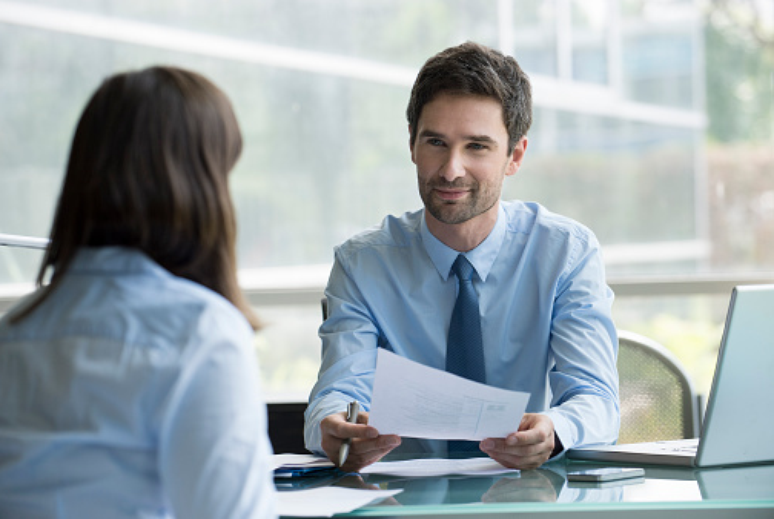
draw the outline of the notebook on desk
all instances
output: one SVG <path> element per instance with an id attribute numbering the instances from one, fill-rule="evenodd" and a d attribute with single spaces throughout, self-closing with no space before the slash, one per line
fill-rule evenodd
<path id="1" fill-rule="evenodd" d="M 732 293 L 704 421 L 700 438 L 572 449 L 566 455 L 572 459 L 608 462 L 706 467 L 768 462 L 774 462 L 774 444 L 771 440 L 774 434 L 774 285 L 750 285 L 735 287 Z"/>

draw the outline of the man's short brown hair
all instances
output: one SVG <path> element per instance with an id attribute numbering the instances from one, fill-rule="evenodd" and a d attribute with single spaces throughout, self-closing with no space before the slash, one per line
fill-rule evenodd
<path id="1" fill-rule="evenodd" d="M 418 121 L 424 106 L 442 93 L 457 95 L 468 95 L 481 96 L 495 99 L 501 104 L 503 111 L 503 120 L 509 136 L 508 152 L 511 153 L 517 142 L 528 133 L 532 120 L 532 111 L 531 88 L 528 76 L 523 71 L 513 57 L 507 56 L 496 50 L 473 42 L 468 42 L 449 48 L 428 59 L 421 69 L 415 81 L 407 109 L 407 118 L 410 126 L 412 146 L 416 138 Z"/>

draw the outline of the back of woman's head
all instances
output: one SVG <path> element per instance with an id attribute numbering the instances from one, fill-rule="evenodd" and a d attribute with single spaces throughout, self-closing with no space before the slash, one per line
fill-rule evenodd
<path id="1" fill-rule="evenodd" d="M 53 268 L 49 289 L 54 289 L 80 247 L 122 246 L 139 249 L 173 274 L 193 280 L 223 295 L 243 311 L 253 325 L 257 324 L 239 291 L 236 281 L 235 241 L 236 227 L 234 211 L 228 189 L 228 174 L 240 155 L 242 144 L 240 130 L 229 100 L 214 84 L 199 74 L 173 67 L 153 67 L 141 71 L 118 74 L 106 79 L 90 100 L 79 121 L 72 144 L 66 175 L 51 232 L 51 241 L 38 277 L 38 283 L 42 284 L 49 266 Z"/>

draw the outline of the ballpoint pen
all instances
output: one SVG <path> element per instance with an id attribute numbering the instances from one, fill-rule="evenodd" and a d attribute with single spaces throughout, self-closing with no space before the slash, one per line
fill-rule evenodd
<path id="1" fill-rule="evenodd" d="M 359 404 L 357 401 L 353 401 L 348 404 L 347 415 L 346 419 L 348 423 L 357 423 L 357 420 L 359 412 Z M 339 468 L 345 463 L 348 456 L 351 442 L 351 438 L 346 438 L 343 442 L 340 448 L 339 455 Z"/>

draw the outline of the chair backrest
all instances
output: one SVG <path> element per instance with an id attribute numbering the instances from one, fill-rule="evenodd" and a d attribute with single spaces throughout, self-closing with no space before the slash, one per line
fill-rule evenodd
<path id="1" fill-rule="evenodd" d="M 294 453 L 303 454 L 307 453 L 304 442 L 304 413 L 308 404 L 299 402 L 292 403 L 267 403 L 268 421 L 268 433 L 275 453 Z"/>
<path id="2" fill-rule="evenodd" d="M 632 443 L 697 437 L 699 419 L 697 398 L 689 377 L 679 360 L 662 345 L 646 337 L 627 331 L 619 330 L 619 349 L 617 365 L 620 379 L 621 425 L 618 443 Z"/>

